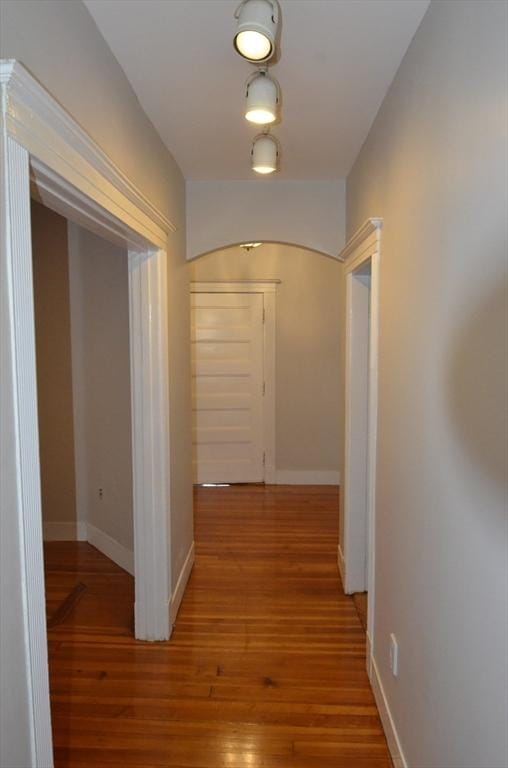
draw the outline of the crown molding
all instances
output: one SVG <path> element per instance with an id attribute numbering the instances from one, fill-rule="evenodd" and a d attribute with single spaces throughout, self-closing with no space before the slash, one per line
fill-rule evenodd
<path id="1" fill-rule="evenodd" d="M 381 229 L 383 225 L 383 218 L 369 218 L 364 223 L 348 241 L 338 256 L 339 260 L 346 262 L 351 255 L 355 253 L 361 244 L 374 232 Z"/>
<path id="2" fill-rule="evenodd" d="M 107 196 L 116 206 L 119 218 L 136 218 L 149 237 L 160 245 L 166 241 L 168 234 L 176 231 L 176 227 L 129 179 L 89 135 L 46 90 L 17 60 L 0 60 L 0 84 L 2 88 L 2 110 L 8 134 L 57 172 L 61 172 L 66 178 L 73 176 L 73 184 L 98 201 Z M 54 135 L 58 136 L 58 148 L 55 149 Z"/>

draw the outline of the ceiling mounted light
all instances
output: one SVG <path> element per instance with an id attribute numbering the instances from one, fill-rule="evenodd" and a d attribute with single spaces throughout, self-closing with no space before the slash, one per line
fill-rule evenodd
<path id="1" fill-rule="evenodd" d="M 260 174 L 269 174 L 277 171 L 277 164 L 279 153 L 278 141 L 272 136 L 265 133 L 257 136 L 254 140 L 251 152 L 251 166 L 254 171 Z"/>
<path id="2" fill-rule="evenodd" d="M 247 252 L 258 247 L 262 245 L 262 243 L 260 242 L 251 242 L 247 243 L 241 243 L 239 247 Z"/>
<path id="3" fill-rule="evenodd" d="M 277 106 L 279 102 L 279 88 L 277 83 L 267 73 L 266 69 L 262 69 L 250 77 L 247 82 L 246 91 L 246 105 L 245 118 L 249 121 L 260 125 L 273 123 L 277 117 Z"/>
<path id="4" fill-rule="evenodd" d="M 235 13 L 238 23 L 237 31 L 234 38 L 234 46 L 239 54 L 250 61 L 257 62 L 264 62 L 271 58 L 275 50 L 275 44 L 278 22 L 278 6 L 276 0 L 242 0 Z"/>

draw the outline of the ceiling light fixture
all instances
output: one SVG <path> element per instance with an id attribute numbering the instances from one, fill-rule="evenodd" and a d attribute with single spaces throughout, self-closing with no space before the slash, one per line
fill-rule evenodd
<path id="1" fill-rule="evenodd" d="M 279 153 L 279 146 L 277 141 L 274 137 L 267 133 L 257 135 L 253 142 L 251 152 L 251 166 L 254 171 L 260 174 L 268 174 L 276 172 Z"/>
<path id="2" fill-rule="evenodd" d="M 248 243 L 243 243 L 238 246 L 247 252 L 258 247 L 262 245 L 262 243 L 260 242 L 252 242 Z"/>
<path id="3" fill-rule="evenodd" d="M 234 39 L 234 46 L 238 53 L 249 61 L 258 62 L 264 62 L 271 58 L 274 53 L 278 23 L 279 11 L 276 0 L 242 0 L 235 13 L 238 23 L 237 29 Z"/>
<path id="4" fill-rule="evenodd" d="M 246 89 L 246 105 L 245 118 L 249 121 L 258 124 L 264 125 L 272 123 L 277 119 L 277 109 L 279 101 L 279 87 L 275 80 L 268 75 L 265 67 L 254 74 L 247 80 Z"/>

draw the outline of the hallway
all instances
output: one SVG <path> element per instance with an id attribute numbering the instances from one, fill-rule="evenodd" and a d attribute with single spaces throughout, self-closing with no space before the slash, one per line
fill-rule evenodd
<path id="1" fill-rule="evenodd" d="M 87 544 L 62 543 L 46 545 L 48 617 L 79 581 L 87 587 L 73 610 L 49 631 L 53 723 L 56 768 L 94 766 L 216 768 L 258 766 L 265 768 L 388 768 L 392 765 L 365 670 L 365 638 L 352 601 L 341 592 L 336 562 L 338 519 L 338 489 L 328 486 L 239 486 L 227 488 L 196 489 L 196 562 L 170 644 L 143 644 L 132 640 L 132 578 Z"/>

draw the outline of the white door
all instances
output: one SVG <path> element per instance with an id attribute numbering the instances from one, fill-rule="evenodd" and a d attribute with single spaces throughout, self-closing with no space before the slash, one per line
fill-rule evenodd
<path id="1" fill-rule="evenodd" d="M 198 483 L 245 483 L 262 482 L 264 478 L 263 427 L 263 293 L 191 293 L 191 316 L 193 383 L 193 445 L 194 481 Z"/>

